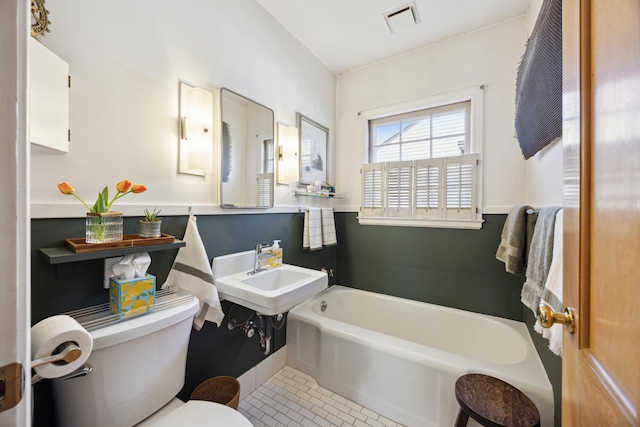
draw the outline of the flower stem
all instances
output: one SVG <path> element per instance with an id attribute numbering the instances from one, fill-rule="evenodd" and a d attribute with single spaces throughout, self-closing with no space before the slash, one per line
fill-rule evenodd
<path id="1" fill-rule="evenodd" d="M 107 205 L 107 211 L 110 211 L 110 209 L 113 203 L 120 198 L 127 194 L 131 192 L 131 190 L 130 190 L 126 192 L 118 192 L 113 198 Z"/>
<path id="2" fill-rule="evenodd" d="M 78 199 L 88 210 L 90 212 L 92 212 L 92 208 L 86 203 L 78 196 L 77 196 L 74 191 L 73 193 L 69 193 Z"/>

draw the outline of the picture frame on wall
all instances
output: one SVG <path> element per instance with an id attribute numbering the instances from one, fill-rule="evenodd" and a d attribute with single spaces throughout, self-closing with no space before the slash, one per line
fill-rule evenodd
<path id="1" fill-rule="evenodd" d="M 300 171 L 299 184 L 314 184 L 316 181 L 322 184 L 328 181 L 328 147 L 329 129 L 306 116 L 298 112 L 296 116 L 299 135 L 299 147 Z"/>

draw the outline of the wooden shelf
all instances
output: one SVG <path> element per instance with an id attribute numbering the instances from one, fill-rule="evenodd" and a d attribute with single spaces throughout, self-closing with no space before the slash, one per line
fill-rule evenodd
<path id="1" fill-rule="evenodd" d="M 52 265 L 69 263 L 88 260 L 108 258 L 135 253 L 160 251 L 165 250 L 178 249 L 186 245 L 184 241 L 176 239 L 167 243 L 148 245 L 139 245 L 131 247 L 123 247 L 105 250 L 88 252 L 76 253 L 67 248 L 62 246 L 49 248 L 43 248 L 39 249 L 39 255 L 44 261 Z"/>

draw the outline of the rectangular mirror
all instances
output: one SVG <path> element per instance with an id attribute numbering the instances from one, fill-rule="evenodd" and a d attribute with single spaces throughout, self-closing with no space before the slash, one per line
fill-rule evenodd
<path id="1" fill-rule="evenodd" d="M 268 208 L 273 206 L 273 197 L 275 158 L 274 129 L 274 114 L 272 110 L 228 89 L 222 88 L 220 93 L 221 111 L 221 140 L 220 145 L 221 157 L 220 170 L 221 206 L 225 208 Z"/>
<path id="2" fill-rule="evenodd" d="M 327 164 L 328 156 L 328 145 L 329 129 L 301 114 L 297 112 L 297 125 L 299 132 L 299 145 L 300 177 L 299 182 L 302 184 L 314 184 L 316 181 L 322 184 L 328 180 Z"/>
<path id="3" fill-rule="evenodd" d="M 204 176 L 206 172 L 212 170 L 213 160 L 213 93 L 201 88 L 193 87 L 180 82 L 180 115 L 179 148 L 179 172 L 181 173 Z"/>

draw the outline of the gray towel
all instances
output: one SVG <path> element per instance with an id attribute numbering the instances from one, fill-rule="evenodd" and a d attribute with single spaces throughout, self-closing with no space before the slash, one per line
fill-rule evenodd
<path id="1" fill-rule="evenodd" d="M 561 207 L 546 207 L 541 210 L 538 215 L 529 253 L 526 274 L 526 281 L 522 289 L 521 298 L 522 303 L 529 308 L 536 314 L 544 288 L 546 280 L 551 264 L 553 252 L 554 231 L 556 216 Z"/>
<path id="2" fill-rule="evenodd" d="M 527 210 L 526 223 L 526 241 L 524 259 L 524 264 L 526 267 L 528 260 L 531 244 L 532 238 L 535 230 L 535 226 L 537 221 L 538 212 L 531 210 L 532 211 Z"/>
<path id="3" fill-rule="evenodd" d="M 527 245 L 527 209 L 531 209 L 531 206 L 521 205 L 517 205 L 512 208 L 505 221 L 501 236 L 501 240 L 496 255 L 496 259 L 504 262 L 506 271 L 513 274 L 520 274 L 525 264 L 525 251 L 528 250 Z"/>

